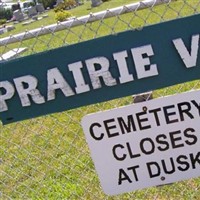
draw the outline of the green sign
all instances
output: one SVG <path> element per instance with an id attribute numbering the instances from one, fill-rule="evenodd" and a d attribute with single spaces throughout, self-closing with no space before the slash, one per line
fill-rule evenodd
<path id="1" fill-rule="evenodd" d="M 113 99 L 157 89 L 189 81 L 200 79 L 200 28 L 199 24 L 200 18 L 200 14 L 188 17 L 146 27 L 139 31 L 129 31 L 113 35 L 52 50 L 2 63 L 0 67 L 0 120 L 5 124 L 48 114 L 58 112 Z"/>

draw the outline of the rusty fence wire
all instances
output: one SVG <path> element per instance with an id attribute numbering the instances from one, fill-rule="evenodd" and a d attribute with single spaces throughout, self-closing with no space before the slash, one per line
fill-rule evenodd
<path id="1" fill-rule="evenodd" d="M 198 178 L 159 187 L 154 187 L 115 196 L 108 196 L 103 193 L 90 154 L 88 146 L 85 139 L 81 125 L 81 120 L 83 116 L 92 113 L 131 104 L 133 101 L 133 96 L 123 98 L 114 100 L 103 103 L 87 106 L 64 112 L 6 125 L 0 124 L 0 199 L 62 199 L 73 200 L 77 199 L 92 200 L 116 199 L 120 200 L 124 199 L 155 199 L 159 200 L 170 199 L 200 200 L 200 179 Z M 70 10 L 73 16 L 66 21 L 52 23 L 51 18 L 54 18 L 54 11 L 50 9 L 37 15 L 37 20 L 26 18 L 19 23 L 7 22 L 5 27 L 2 25 L 0 29 L 0 63 L 19 57 L 30 55 L 59 47 L 73 44 L 128 30 L 140 30 L 145 26 L 159 23 L 200 13 L 200 0 L 147 0 L 143 1 L 125 0 L 123 1 L 112 0 L 102 3 L 99 7 L 91 8 L 91 1 L 82 1 L 82 4 Z M 159 90 L 153 91 L 153 97 L 156 98 L 200 88 L 200 81 L 194 81 L 178 85 Z M 0 3 L 1 8 L 6 3 Z"/>

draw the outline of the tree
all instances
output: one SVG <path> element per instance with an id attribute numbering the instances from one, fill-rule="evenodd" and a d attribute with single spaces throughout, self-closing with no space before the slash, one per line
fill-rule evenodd
<path id="1" fill-rule="evenodd" d="M 53 8 L 56 3 L 56 0 L 38 0 L 38 3 L 42 3 L 45 9 L 48 7 L 51 8 Z"/>
<path id="2" fill-rule="evenodd" d="M 11 19 L 13 14 L 11 9 L 7 8 L 8 9 L 3 8 L 0 8 L 0 19 L 4 19 L 9 20 Z"/>

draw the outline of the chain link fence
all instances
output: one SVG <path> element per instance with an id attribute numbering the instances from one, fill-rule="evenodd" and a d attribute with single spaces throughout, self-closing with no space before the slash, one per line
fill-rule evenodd
<path id="1" fill-rule="evenodd" d="M 108 196 L 104 194 L 101 188 L 80 123 L 83 116 L 92 113 L 131 104 L 134 98 L 130 96 L 123 98 L 114 100 L 103 103 L 87 106 L 64 112 L 15 123 L 8 125 L 0 125 L 0 199 L 65 199 L 69 200 L 82 199 L 86 200 L 123 199 L 155 199 L 159 200 L 170 199 L 187 199 L 200 200 L 200 179 L 198 178 L 163 186 L 150 188 L 116 196 Z M 90 7 L 91 2 L 88 1 L 72 10 L 74 16 L 67 21 L 55 23 L 53 25 L 49 25 L 55 13 L 51 10 L 47 11 L 39 15 L 40 20 L 30 22 L 30 19 L 14 25 L 14 29 L 10 32 L 5 31 L 0 37 L 0 54 L 1 62 L 5 62 L 16 57 L 29 55 L 59 47 L 73 44 L 107 35 L 114 34 L 127 30 L 140 30 L 145 26 L 200 13 L 200 0 L 148 0 L 139 2 L 131 0 L 120 1 L 110 0 L 95 8 Z M 200 81 L 194 81 L 178 85 L 159 90 L 153 91 L 153 97 L 156 98 L 200 88 Z M 7 57 L 4 55 L 10 51 L 14 52 L 15 56 Z M 26 51 L 19 54 L 19 48 L 26 48 Z M 11 27 L 11 22 L 7 25 L 1 28 Z"/>

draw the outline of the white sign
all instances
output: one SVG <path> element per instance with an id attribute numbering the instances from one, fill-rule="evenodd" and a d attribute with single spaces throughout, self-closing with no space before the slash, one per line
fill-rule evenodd
<path id="1" fill-rule="evenodd" d="M 182 180 L 200 176 L 200 90 L 152 100 L 107 111 L 88 115 L 83 118 L 82 124 L 95 166 L 100 179 L 101 184 L 105 193 L 110 195 L 114 195 L 148 187 L 166 184 Z"/>

